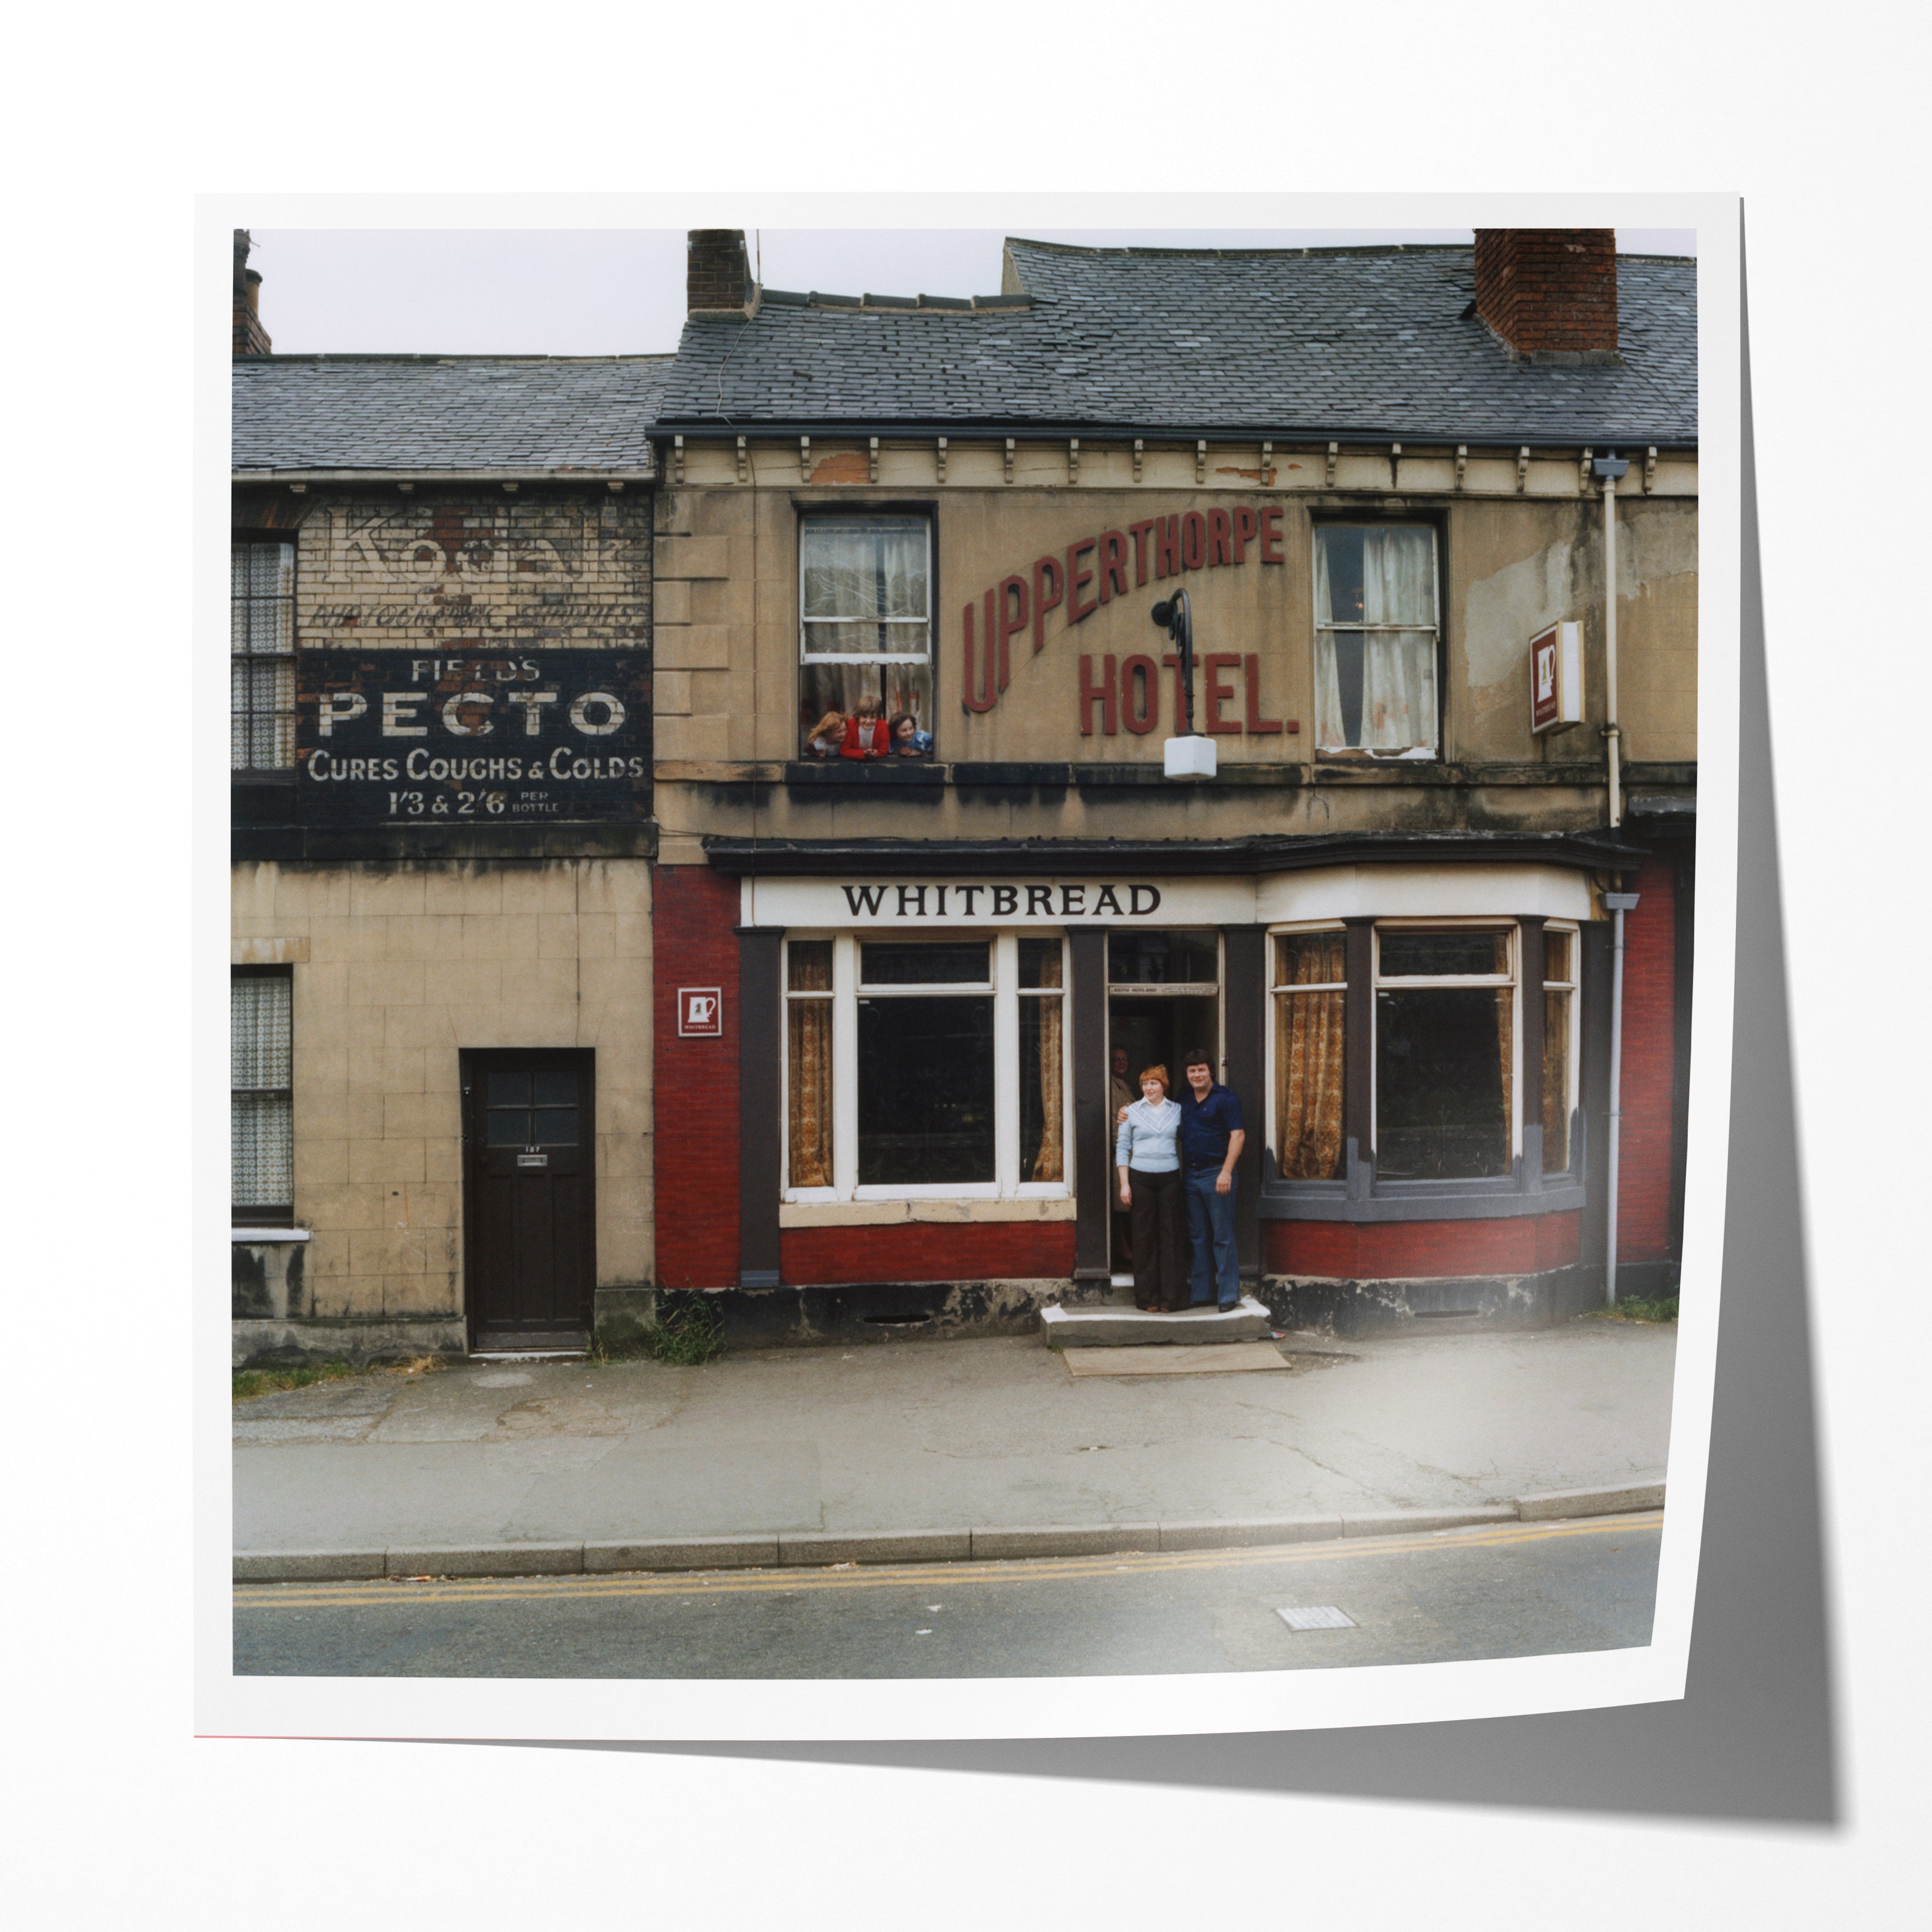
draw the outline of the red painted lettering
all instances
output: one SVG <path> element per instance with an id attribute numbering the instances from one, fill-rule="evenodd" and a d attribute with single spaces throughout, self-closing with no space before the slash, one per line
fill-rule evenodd
<path id="1" fill-rule="evenodd" d="M 1080 728 L 1082 736 L 1092 735 L 1092 706 L 1097 701 L 1102 706 L 1102 734 L 1109 736 L 1118 735 L 1118 699 L 1116 659 L 1112 653 L 1103 657 L 1103 682 L 1096 686 L 1092 678 L 1092 655 L 1082 653 L 1079 659 Z"/>
<path id="2" fill-rule="evenodd" d="M 998 697 L 991 638 L 988 638 L 980 682 L 984 695 L 976 698 L 974 666 L 974 606 L 970 602 L 964 607 L 962 651 L 962 704 L 966 712 L 980 714 L 992 709 Z"/>
<path id="3" fill-rule="evenodd" d="M 1172 674 L 1174 688 L 1174 717 L 1175 733 L 1183 732 L 1187 716 L 1187 688 L 1183 680 L 1180 658 L 1177 653 L 1168 653 L 1162 656 L 1162 664 Z"/>
<path id="4" fill-rule="evenodd" d="M 1077 624 L 1099 608 L 1097 598 L 1082 604 L 1080 594 L 1083 587 L 1094 582 L 1094 572 L 1082 568 L 1079 560 L 1082 552 L 1095 550 L 1097 539 L 1089 538 L 1070 546 L 1066 553 L 1068 623 Z"/>
<path id="5" fill-rule="evenodd" d="M 1228 511 L 1217 508 L 1208 512 L 1207 564 L 1210 566 L 1228 563 L 1232 560 L 1230 553 L 1231 520 Z"/>
<path id="6" fill-rule="evenodd" d="M 1143 736 L 1154 728 L 1158 721 L 1159 703 L 1157 685 L 1158 668 L 1152 656 L 1136 653 L 1126 658 L 1120 666 L 1119 691 L 1120 722 L 1130 734 Z"/>
<path id="7" fill-rule="evenodd" d="M 1039 558 L 1033 567 L 1033 647 L 1036 654 L 1043 648 L 1046 613 L 1061 605 L 1065 575 L 1058 557 L 1048 556 Z"/>
<path id="8" fill-rule="evenodd" d="M 1284 512 L 1280 506 L 1264 508 L 1259 513 L 1261 560 L 1264 565 L 1281 565 L 1286 561 L 1281 548 L 1280 520 Z"/>
<path id="9" fill-rule="evenodd" d="M 1154 520 L 1147 520 L 1130 526 L 1128 533 L 1134 543 L 1137 586 L 1144 586 L 1148 580 L 1147 535 L 1156 526 Z"/>
<path id="10" fill-rule="evenodd" d="M 1186 570 L 1198 570 L 1204 567 L 1206 561 L 1207 531 L 1206 521 L 1201 512 L 1193 512 L 1185 513 L 1181 518 L 1180 560 Z"/>
<path id="11" fill-rule="evenodd" d="M 1154 526 L 1155 562 L 1154 574 L 1156 580 L 1180 574 L 1181 568 L 1180 548 L 1180 519 L 1178 514 L 1156 520 Z"/>
<path id="12" fill-rule="evenodd" d="M 1127 595 L 1126 561 L 1127 540 L 1124 532 L 1112 530 L 1104 532 L 1100 539 L 1100 568 L 1098 589 L 1100 602 L 1104 604 L 1114 595 Z"/>
<path id="13" fill-rule="evenodd" d="M 1260 660 L 1258 654 L 1247 654 L 1244 659 L 1245 676 L 1245 730 L 1249 734 L 1279 734 L 1282 729 L 1281 721 L 1262 717 L 1260 707 Z"/>
<path id="14" fill-rule="evenodd" d="M 1255 510 L 1249 506 L 1238 506 L 1233 511 L 1232 556 L 1234 562 L 1238 565 L 1245 562 L 1246 544 L 1255 537 L 1258 526 L 1258 520 Z"/>
<path id="15" fill-rule="evenodd" d="M 1239 664 L 1242 660 L 1239 653 L 1209 653 L 1204 658 L 1204 697 L 1206 709 L 1205 731 L 1210 734 L 1240 734 L 1243 728 L 1238 721 L 1222 718 L 1222 706 L 1234 698 L 1234 689 L 1222 683 L 1220 675 L 1223 668 Z"/>
<path id="16" fill-rule="evenodd" d="M 1014 633 L 1024 630 L 1029 621 L 1029 596 L 1027 581 L 1016 574 L 1004 578 L 996 595 L 999 611 L 998 681 L 1000 690 L 1006 688 L 1010 676 L 1010 638 Z"/>

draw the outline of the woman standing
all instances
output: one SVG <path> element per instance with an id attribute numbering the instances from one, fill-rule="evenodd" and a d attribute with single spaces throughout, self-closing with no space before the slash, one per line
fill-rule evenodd
<path id="1" fill-rule="evenodd" d="M 1136 1305 L 1149 1312 L 1165 1312 L 1186 1304 L 1190 1286 L 1183 1235 L 1184 1210 L 1176 1136 L 1182 1113 L 1179 1104 L 1166 1098 L 1167 1070 L 1160 1064 L 1143 1070 L 1138 1078 L 1142 1097 L 1123 1110 L 1116 1138 L 1116 1158 L 1120 1204 L 1130 1211 Z"/>

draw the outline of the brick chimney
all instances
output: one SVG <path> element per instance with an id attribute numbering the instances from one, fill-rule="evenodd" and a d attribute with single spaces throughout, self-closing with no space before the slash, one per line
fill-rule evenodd
<path id="1" fill-rule="evenodd" d="M 1614 230 L 1476 230 L 1474 241 L 1475 311 L 1516 356 L 1527 359 L 1600 364 L 1618 361 L 1616 265 Z"/>
<path id="2" fill-rule="evenodd" d="M 752 304 L 754 287 L 749 271 L 744 232 L 741 230 L 706 230 L 687 231 L 687 309 L 691 314 L 726 312 L 743 314 Z"/>
<path id="3" fill-rule="evenodd" d="M 262 278 L 259 273 L 245 266 L 252 243 L 248 230 L 233 230 L 234 265 L 232 321 L 232 354 L 236 356 L 264 356 L 271 352 L 272 342 L 258 318 L 259 292 Z"/>

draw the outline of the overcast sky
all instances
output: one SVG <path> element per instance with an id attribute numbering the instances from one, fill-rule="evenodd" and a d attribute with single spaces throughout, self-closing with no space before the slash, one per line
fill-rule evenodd
<path id="1" fill-rule="evenodd" d="M 255 229 L 250 265 L 263 275 L 260 314 L 277 352 L 601 354 L 666 352 L 676 348 L 684 314 L 683 230 Z M 793 290 L 965 296 L 999 290 L 1003 234 L 1000 230 L 754 230 L 747 239 L 758 251 L 765 285 Z M 1293 247 L 1470 241 L 1469 230 L 1026 230 L 1034 238 L 1106 245 Z M 1694 230 L 1618 230 L 1618 248 L 1624 251 L 1694 254 Z"/>

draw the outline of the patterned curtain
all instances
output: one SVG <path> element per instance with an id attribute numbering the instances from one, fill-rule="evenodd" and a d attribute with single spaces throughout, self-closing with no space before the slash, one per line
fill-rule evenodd
<path id="1" fill-rule="evenodd" d="M 800 1188 L 832 1187 L 832 1001 L 829 996 L 788 999 L 787 1004 L 789 1088 L 788 1109 L 790 1186 Z M 830 941 L 794 941 L 788 947 L 788 988 L 792 993 L 830 995 L 832 987 L 832 947 Z"/>
<path id="2" fill-rule="evenodd" d="M 1031 1002 L 1038 1014 L 1040 1090 L 1044 1118 L 1041 1143 L 1028 1179 L 1035 1183 L 1058 1183 L 1064 1180 L 1062 1082 L 1062 1000 L 1059 998 L 1036 998 Z M 1052 960 L 1052 980 L 1057 983 L 1059 977 L 1058 949 Z"/>
<path id="3" fill-rule="evenodd" d="M 1342 1100 L 1346 992 L 1336 986 L 1330 991 L 1276 993 L 1277 1158 L 1284 1178 L 1328 1179 L 1340 1178 L 1342 1170 Z M 1295 935 L 1283 940 L 1283 983 L 1293 986 L 1328 985 L 1346 980 L 1346 938 L 1340 933 Z"/>

